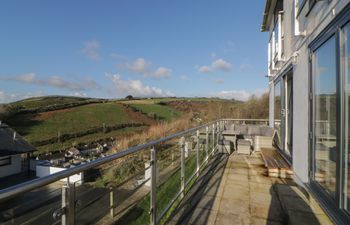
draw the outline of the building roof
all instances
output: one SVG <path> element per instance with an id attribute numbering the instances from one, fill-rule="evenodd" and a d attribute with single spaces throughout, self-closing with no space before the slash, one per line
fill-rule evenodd
<path id="1" fill-rule="evenodd" d="M 23 139 L 20 135 L 18 135 L 15 131 L 5 124 L 0 124 L 0 157 L 5 156 L 19 154 L 27 153 L 36 151 L 35 147 L 34 147 Z"/>

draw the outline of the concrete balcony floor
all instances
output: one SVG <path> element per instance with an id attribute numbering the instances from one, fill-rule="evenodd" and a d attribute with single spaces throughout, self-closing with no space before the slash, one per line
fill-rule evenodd
<path id="1" fill-rule="evenodd" d="M 265 175 L 266 171 L 263 161 L 259 153 L 250 156 L 233 154 L 229 156 L 225 154 L 217 154 L 213 159 L 186 196 L 179 207 L 175 211 L 167 223 L 170 224 L 213 224 L 217 225 L 226 224 L 266 224 L 270 225 L 287 224 L 306 224 L 310 225 L 319 224 L 333 224 L 315 200 L 307 193 L 298 188 L 296 184 L 290 179 L 270 178 Z"/>

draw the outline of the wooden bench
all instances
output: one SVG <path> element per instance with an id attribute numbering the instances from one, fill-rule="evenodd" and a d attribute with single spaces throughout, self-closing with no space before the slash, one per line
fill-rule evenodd
<path id="1" fill-rule="evenodd" d="M 288 178 L 292 178 L 293 172 L 293 171 L 290 165 L 281 155 L 276 149 L 272 148 L 262 148 L 261 150 L 261 154 L 267 168 L 268 172 L 268 176 L 273 177 Z"/>

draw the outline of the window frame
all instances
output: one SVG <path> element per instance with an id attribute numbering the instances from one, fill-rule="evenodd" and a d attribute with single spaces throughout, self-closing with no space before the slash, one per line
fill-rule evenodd
<path id="1" fill-rule="evenodd" d="M 350 23 L 350 3 L 344 7 L 337 17 L 333 19 L 313 41 L 309 45 L 309 91 L 310 98 L 309 99 L 309 136 L 310 134 L 309 143 L 309 172 L 314 171 L 313 164 L 314 154 L 313 144 L 314 138 L 314 124 L 312 124 L 315 110 L 314 105 L 315 94 L 313 86 L 315 81 L 313 75 L 313 66 L 314 54 L 317 50 L 320 47 L 332 37 L 335 36 L 336 66 L 336 80 L 337 84 L 336 103 L 336 112 L 337 118 L 336 122 L 337 130 L 337 137 L 339 144 L 337 144 L 337 162 L 336 167 L 337 171 L 336 176 L 337 181 L 336 188 L 335 199 L 330 198 L 320 187 L 318 184 L 312 181 L 312 173 L 308 174 L 310 179 L 308 185 L 313 191 L 318 198 L 320 202 L 331 215 L 337 215 L 335 219 L 336 221 L 348 223 L 350 220 L 350 211 L 345 210 L 343 187 L 345 175 L 345 154 L 344 144 L 345 126 L 344 121 L 345 107 L 344 86 L 345 84 L 342 70 L 343 66 L 341 55 L 342 53 L 342 33 L 345 26 Z"/>
<path id="2" fill-rule="evenodd" d="M 12 157 L 10 156 L 3 156 L 5 157 L 0 157 L 0 167 L 7 166 L 12 164 Z M 5 163 L 2 162 L 5 161 Z"/>

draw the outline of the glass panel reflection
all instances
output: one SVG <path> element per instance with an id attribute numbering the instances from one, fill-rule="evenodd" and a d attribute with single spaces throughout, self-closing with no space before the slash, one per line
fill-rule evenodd
<path id="1" fill-rule="evenodd" d="M 314 176 L 316 181 L 328 192 L 333 196 L 335 195 L 336 181 L 336 163 L 337 153 L 336 144 L 337 142 L 336 133 L 336 60 L 335 37 L 334 36 L 316 50 L 313 61 L 314 95 L 315 95 L 314 102 L 314 115 L 313 120 L 315 137 L 314 142 L 315 172 Z"/>
<path id="2" fill-rule="evenodd" d="M 276 137 L 275 142 L 280 149 L 282 149 L 281 146 L 281 86 L 280 82 L 278 82 L 275 84 L 274 97 L 274 112 L 275 128 L 277 131 L 278 136 Z"/>

